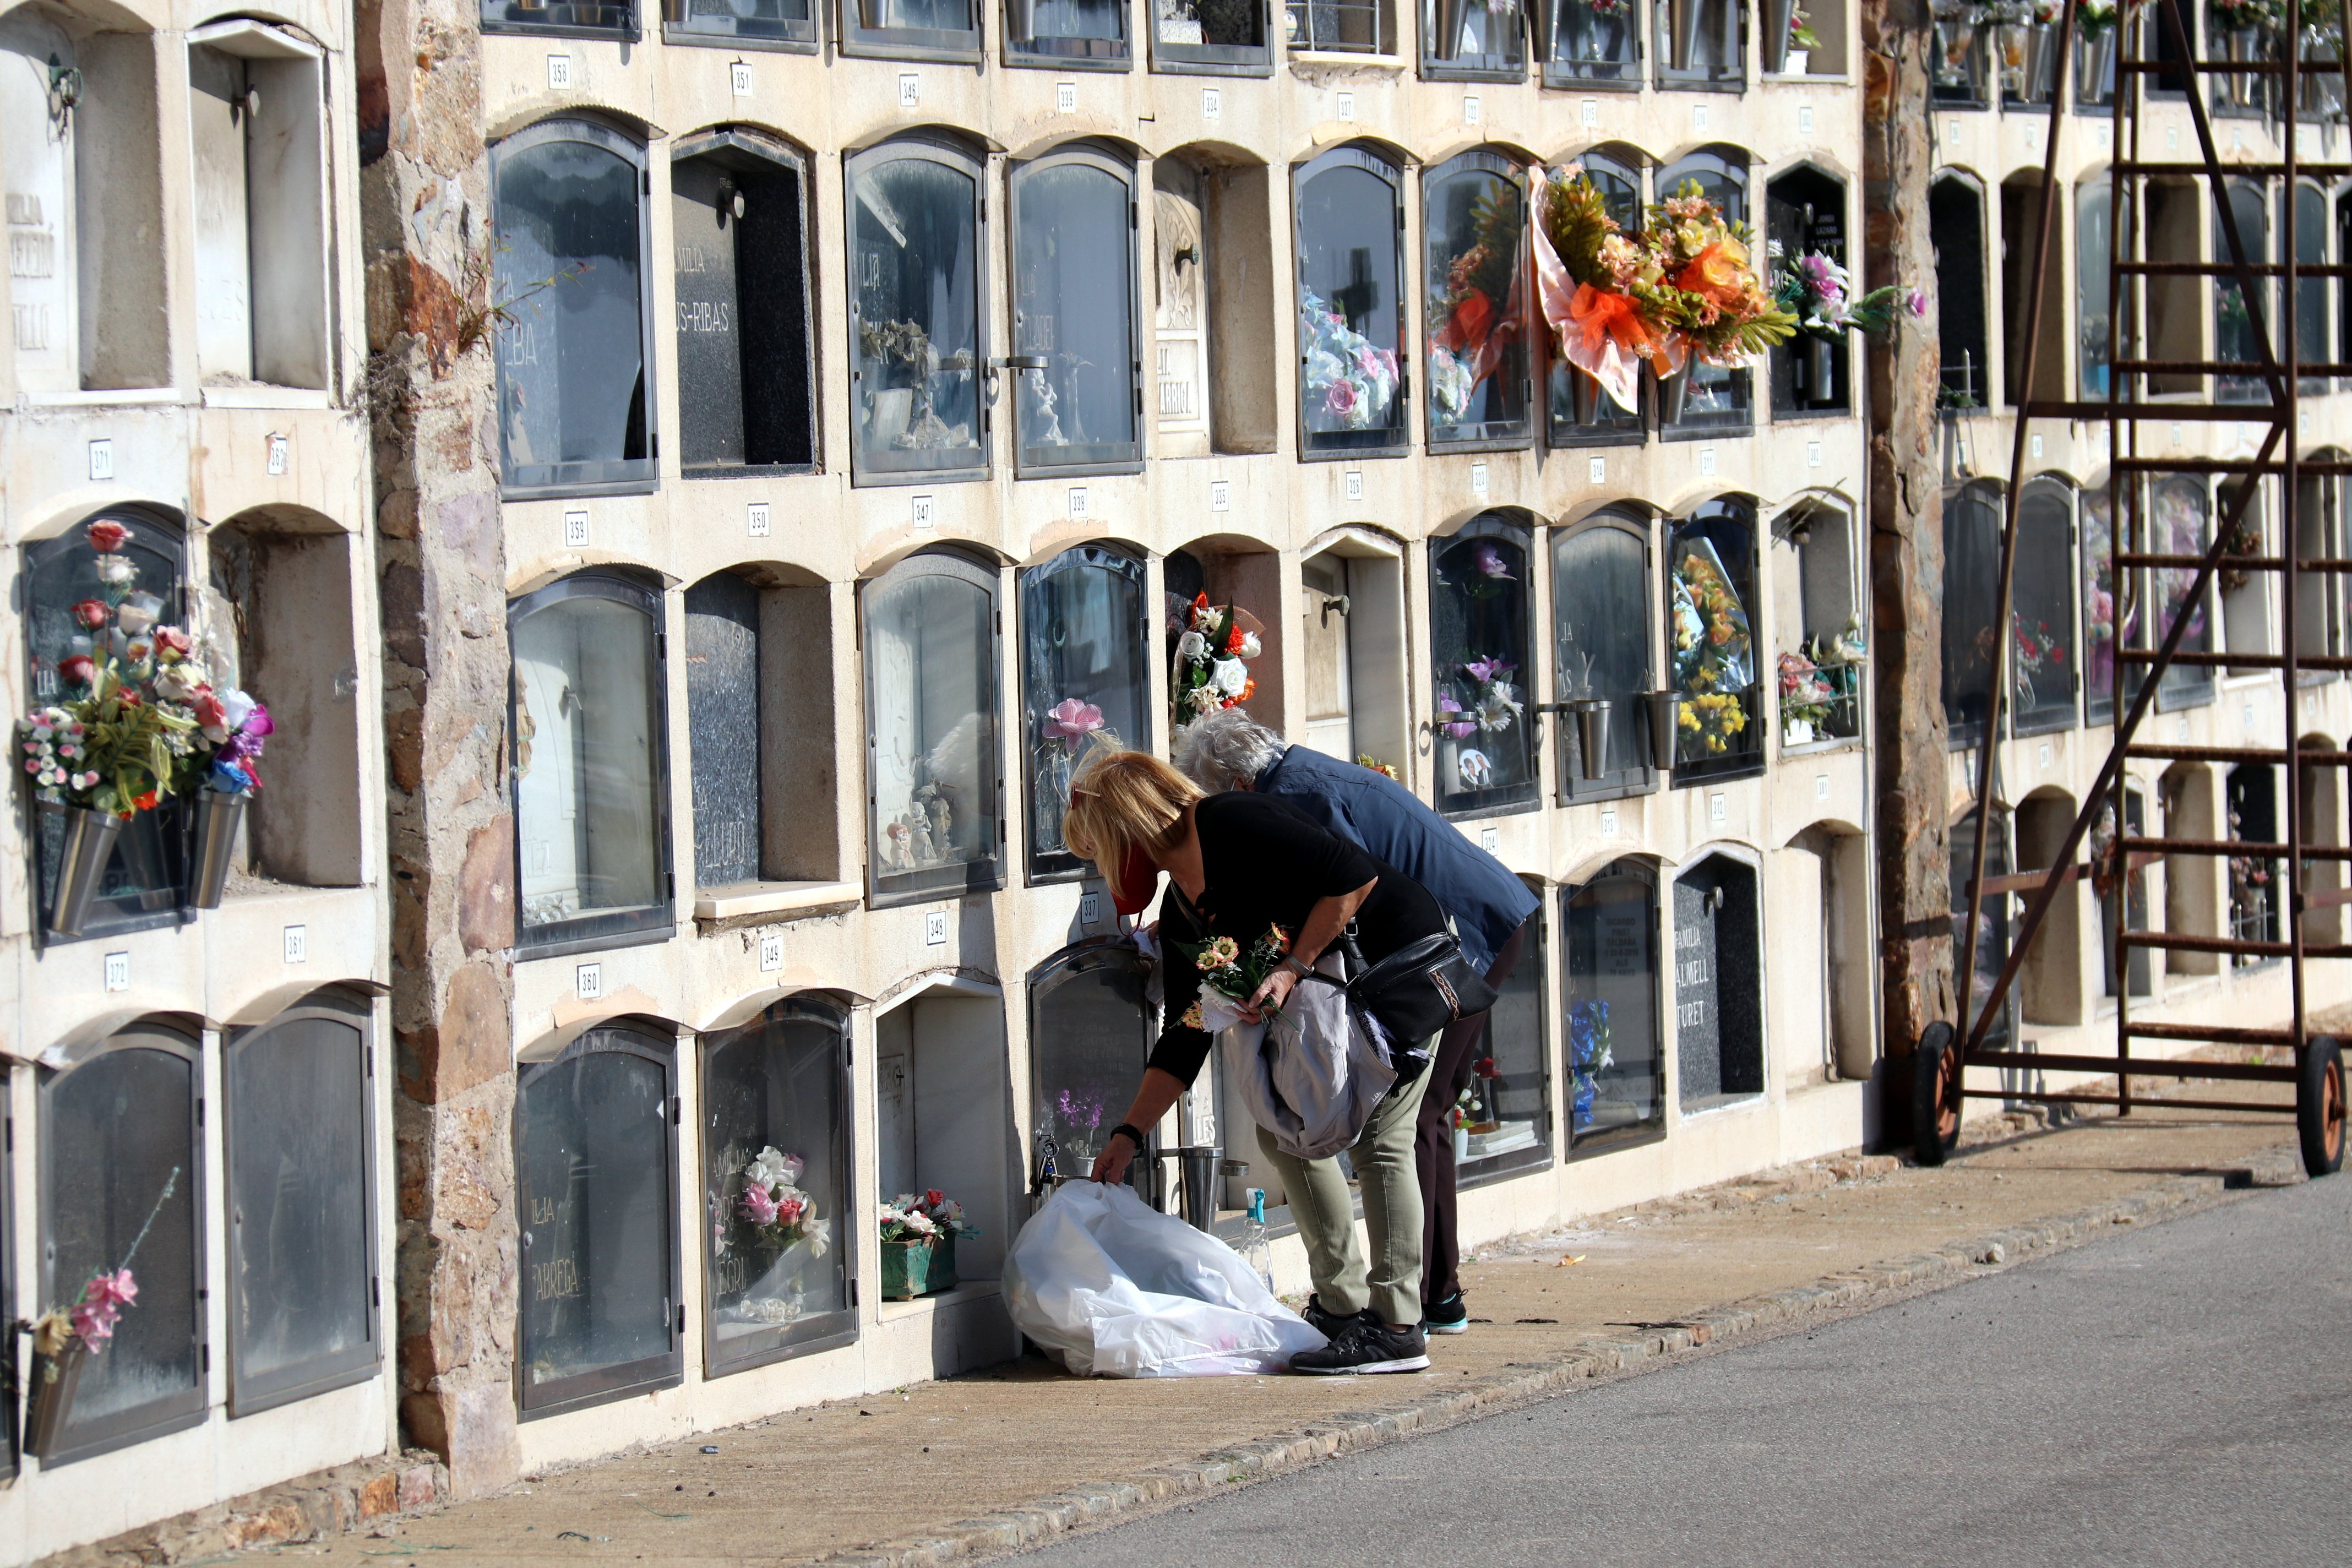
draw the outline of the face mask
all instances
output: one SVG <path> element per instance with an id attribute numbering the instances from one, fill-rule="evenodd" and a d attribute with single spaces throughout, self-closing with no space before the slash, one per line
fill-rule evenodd
<path id="1" fill-rule="evenodd" d="M 1130 847 L 1123 858 L 1117 877 L 1110 881 L 1110 890 L 1115 908 L 1121 916 L 1139 916 L 1150 904 L 1157 889 L 1158 870 L 1139 848 Z"/>

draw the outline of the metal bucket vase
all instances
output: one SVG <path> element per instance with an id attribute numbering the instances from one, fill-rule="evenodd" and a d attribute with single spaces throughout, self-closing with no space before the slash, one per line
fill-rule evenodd
<path id="1" fill-rule="evenodd" d="M 2056 43 L 2054 27 L 2047 24 L 2037 24 L 2025 30 L 2023 73 L 2027 101 L 2034 103 L 2046 103 L 2054 90 L 2056 73 Z"/>
<path id="2" fill-rule="evenodd" d="M 1831 405 L 1836 401 L 1835 371 L 1837 342 L 1832 339 L 1817 334 L 1808 333 L 1804 342 L 1804 364 L 1807 397 L 1816 406 Z"/>
<path id="3" fill-rule="evenodd" d="M 1652 766 L 1661 772 L 1669 770 L 1675 765 L 1682 697 L 1679 691 L 1670 689 L 1643 693 L 1643 699 L 1648 719 Z"/>
<path id="4" fill-rule="evenodd" d="M 1766 74 L 1781 74 L 1787 70 L 1790 36 L 1795 0 L 1763 0 L 1763 68 Z"/>
<path id="5" fill-rule="evenodd" d="M 1572 715 L 1576 725 L 1580 753 L 1580 766 L 1581 776 L 1589 781 L 1601 779 L 1607 772 L 1609 732 L 1612 704 L 1609 700 L 1594 698 L 1570 699 L 1566 705 Z"/>
<path id="6" fill-rule="evenodd" d="M 1588 426 L 1598 423 L 1602 390 L 1596 377 L 1573 364 L 1569 370 L 1574 423 L 1581 426 Z"/>
<path id="7" fill-rule="evenodd" d="M 887 15 L 888 0 L 858 0 L 858 15 L 861 26 L 869 29 L 878 29 L 888 26 Z"/>
<path id="8" fill-rule="evenodd" d="M 67 1424 L 88 1354 L 84 1342 L 78 1338 L 70 1341 L 57 1358 L 36 1352 L 32 1358 L 26 1395 L 23 1443 L 25 1452 L 45 1459 L 55 1451 Z"/>
<path id="9" fill-rule="evenodd" d="M 2261 58 L 2262 30 L 2252 27 L 2229 28 L 2226 38 L 2227 58 L 2233 62 L 2252 63 Z M 2240 106 L 2252 106 L 2257 95 L 2257 79 L 2253 73 L 2232 73 L 2230 79 L 2230 90 L 2232 102 Z"/>
<path id="10" fill-rule="evenodd" d="M 1034 38 L 1034 0 L 1005 0 L 1006 23 L 1010 35 L 1010 41 L 1019 45 L 1029 45 Z M 883 0 L 862 0 L 866 5 L 879 5 Z"/>
<path id="11" fill-rule="evenodd" d="M 1958 17 L 1941 17 L 1933 22 L 1936 58 L 1931 76 L 1936 86 L 1962 87 L 1969 85 L 1969 75 L 1966 63 L 1972 52 L 1977 27 L 1973 20 Z"/>
<path id="12" fill-rule="evenodd" d="M 1223 1149 L 1216 1145 L 1181 1146 L 1170 1152 L 1179 1163 L 1181 1208 L 1185 1223 L 1205 1233 L 1213 1232 L 1216 1220 L 1219 1181 L 1223 1162 Z"/>
<path id="13" fill-rule="evenodd" d="M 1659 419 L 1662 426 L 1676 426 L 1681 422 L 1688 399 L 1691 374 L 1687 363 L 1683 370 L 1669 375 L 1660 375 L 1657 379 L 1659 394 Z"/>
<path id="14" fill-rule="evenodd" d="M 2084 37 L 2078 53 L 2075 95 L 2078 103 L 2105 102 L 2108 93 L 2108 82 L 2116 57 L 2117 40 L 2116 29 L 2110 28 L 2095 37 Z"/>
<path id="15" fill-rule="evenodd" d="M 1692 68 L 1696 49 L 1696 41 L 1703 6 L 1702 0 L 1669 0 L 1670 47 L 1669 63 L 1675 71 L 1687 71 Z"/>
<path id="16" fill-rule="evenodd" d="M 64 832 L 56 883 L 51 892 L 48 931 L 58 936 L 79 937 L 97 899 L 124 821 L 112 814 L 43 802 L 41 809 L 63 816 Z"/>
<path id="17" fill-rule="evenodd" d="M 1563 2 L 1574 5 L 1574 0 L 1532 0 L 1530 24 L 1534 40 L 1534 52 L 1538 65 L 1573 57 L 1563 50 L 1559 41 L 1561 16 L 1560 5 Z"/>
<path id="18" fill-rule="evenodd" d="M 1468 0 L 1435 0 L 1436 34 L 1432 53 L 1437 58 L 1453 60 L 1460 50 Z"/>
<path id="19" fill-rule="evenodd" d="M 236 837 L 247 797 L 207 790 L 199 794 L 192 829 L 190 906 L 206 910 L 219 908 L 223 898 Z"/>

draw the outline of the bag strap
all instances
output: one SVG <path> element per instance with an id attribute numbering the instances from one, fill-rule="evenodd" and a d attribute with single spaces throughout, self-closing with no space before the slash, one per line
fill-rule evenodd
<path id="1" fill-rule="evenodd" d="M 1340 932 L 1339 942 L 1344 955 L 1350 983 L 1367 970 L 1368 966 L 1359 947 L 1357 922 L 1351 918 Z"/>

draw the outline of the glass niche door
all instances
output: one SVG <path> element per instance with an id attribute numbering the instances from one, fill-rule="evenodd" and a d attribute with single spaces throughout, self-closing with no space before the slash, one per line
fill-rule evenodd
<path id="1" fill-rule="evenodd" d="M 1032 882 L 1082 877 L 1088 868 L 1066 847 L 1062 830 L 1072 772 L 1094 735 L 1130 746 L 1149 746 L 1150 617 L 1147 614 L 1143 562 L 1116 548 L 1090 543 L 1075 548 L 1020 574 L 1020 595 L 1024 776 L 1029 819 L 1028 875 Z"/>
<path id="2" fill-rule="evenodd" d="M 676 1221 L 676 1131 L 670 1112 L 676 1077 L 672 1042 L 640 1029 L 612 1026 L 583 1034 L 552 1061 L 526 1065 L 520 1073 L 513 1119 L 521 1251 L 520 1407 L 526 1419 L 675 1384 L 683 1372 L 675 1305 L 681 1300 Z"/>
<path id="3" fill-rule="evenodd" d="M 1128 942 L 1098 940 L 1056 955 L 1037 971 L 1029 984 L 1034 1124 L 1040 1137 L 1053 1139 L 1058 1173 L 1082 1177 L 1107 1146 L 1109 1131 L 1124 1118 L 1157 1037 L 1157 1010 L 1149 996 L 1150 965 Z M 1150 1202 L 1154 1193 L 1153 1149 L 1146 1149 L 1130 1165 L 1129 1184 Z M 1030 1152 L 1033 1169 L 1043 1144 Z"/>
<path id="4" fill-rule="evenodd" d="M 1325 153 L 1297 169 L 1294 188 L 1298 290 L 1302 457 L 1402 452 L 1410 443 L 1405 414 L 1408 398 L 1399 356 L 1404 339 L 1402 172 L 1368 149 L 1349 145 Z"/>
<path id="5" fill-rule="evenodd" d="M 544 952 L 670 929 L 665 692 L 660 595 L 646 584 L 614 575 L 583 573 L 515 601 L 509 611 L 513 665 L 510 719 L 522 947 Z"/>
<path id="6" fill-rule="evenodd" d="M 1135 197 L 1131 166 L 1099 151 L 1081 148 L 1016 165 L 1010 178 L 1014 266 L 1013 361 L 1016 473 L 1131 471 L 1141 465 Z"/>
<path id="7" fill-rule="evenodd" d="M 982 165 L 968 153 L 945 142 L 892 142 L 849 158 L 846 181 L 852 288 L 850 312 L 855 476 L 862 483 L 985 477 L 989 463 L 982 405 L 987 345 L 981 303 L 986 295 L 985 256 L 979 243 Z"/>
<path id="8" fill-rule="evenodd" d="M 1578 1153 L 1656 1135 L 1663 1131 L 1665 1097 L 1658 902 L 1655 871 L 1642 860 L 1622 859 L 1605 866 L 1587 881 L 1561 889 L 1559 898 L 1564 945 L 1570 1148 Z"/>
<path id="9" fill-rule="evenodd" d="M 1655 784 L 1650 708 L 1643 695 L 1654 688 L 1652 651 L 1654 640 L 1649 596 L 1650 525 L 1642 518 L 1612 511 L 1552 532 L 1552 570 L 1556 692 L 1562 702 L 1594 699 L 1605 704 L 1597 756 L 1586 757 L 1582 724 L 1574 711 L 1557 715 L 1559 789 L 1563 804 L 1644 791 Z"/>
<path id="10" fill-rule="evenodd" d="M 1528 711 L 1531 600 L 1528 591 L 1528 531 L 1490 513 L 1473 521 L 1450 539 L 1433 542 L 1431 597 L 1437 806 L 1447 815 L 1477 815 L 1534 805 L 1538 786 Z"/>
<path id="11" fill-rule="evenodd" d="M 869 808 L 868 894 L 877 903 L 909 901 L 991 889 L 1002 884 L 995 574 L 958 555 L 928 552 L 908 558 L 866 588 L 862 605 L 867 727 Z"/>
<path id="12" fill-rule="evenodd" d="M 703 1036 L 700 1045 L 703 1196 L 706 1219 L 705 1357 L 711 1374 L 732 1372 L 855 1340 L 857 1326 L 849 1296 L 858 1228 L 850 1223 L 849 1015 L 820 996 L 796 996 L 776 1004 L 751 1024 Z"/>
<path id="13" fill-rule="evenodd" d="M 1424 177 L 1428 437 L 1433 446 L 1468 447 L 1526 443 L 1532 436 L 1528 360 L 1529 302 L 1525 268 L 1526 193 L 1518 166 L 1498 154 L 1474 150 L 1446 163 Z"/>

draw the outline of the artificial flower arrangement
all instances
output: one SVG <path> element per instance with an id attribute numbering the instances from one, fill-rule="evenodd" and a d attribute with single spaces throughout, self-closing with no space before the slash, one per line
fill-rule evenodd
<path id="1" fill-rule="evenodd" d="M 135 1304 L 139 1289 L 131 1266 L 158 1215 L 175 1193 L 181 1168 L 175 1164 L 166 1177 L 153 1206 L 116 1268 L 98 1272 L 87 1280 L 69 1307 L 50 1309 L 32 1323 L 30 1331 L 35 1356 L 26 1400 L 24 1443 L 26 1451 L 46 1458 L 65 1426 L 85 1358 L 102 1354 L 126 1309 Z"/>
<path id="2" fill-rule="evenodd" d="M 2036 679 L 2053 670 L 2062 677 L 2066 673 L 2067 653 L 2062 638 L 2047 623 L 2037 620 L 2030 629 L 2021 622 L 2014 624 L 2013 673 L 2014 702 L 2020 710 L 2031 709 L 2035 703 Z"/>
<path id="3" fill-rule="evenodd" d="M 1474 732 L 1498 733 L 1507 731 L 1523 711 L 1518 688 L 1507 678 L 1516 672 L 1516 664 L 1495 656 L 1477 656 L 1459 665 L 1459 674 L 1443 682 L 1436 696 L 1436 721 L 1444 733 L 1456 740 L 1468 739 Z"/>
<path id="4" fill-rule="evenodd" d="M 2208 0 L 2209 13 L 2218 26 L 2227 31 L 2241 31 L 2250 29 L 2276 29 L 2284 23 L 2284 8 L 2279 0 Z"/>
<path id="5" fill-rule="evenodd" d="M 1402 380 L 1396 353 L 1379 346 L 1349 326 L 1345 316 L 1307 289 L 1301 288 L 1300 325 L 1305 390 L 1309 413 L 1330 422 L 1320 428 L 1359 430 L 1385 424 Z"/>
<path id="6" fill-rule="evenodd" d="M 1678 721 L 1685 748 L 1703 757 L 1726 754 L 1748 724 L 1742 696 L 1756 679 L 1748 619 L 1712 542 L 1700 538 L 1679 542 L 1672 572 L 1673 662 L 1677 688 L 1685 693 Z"/>
<path id="7" fill-rule="evenodd" d="M 1245 950 L 1232 937 L 1219 936 L 1201 944 L 1172 943 L 1178 951 L 1192 961 L 1199 973 L 1202 990 L 1180 1020 L 1181 1026 L 1216 1034 L 1243 1021 L 1239 1011 L 1262 983 L 1291 955 L 1292 937 L 1282 926 L 1271 925 Z M 1261 1005 L 1260 1014 L 1270 1024 L 1286 1023 L 1286 1017 L 1276 1006 Z"/>
<path id="8" fill-rule="evenodd" d="M 1570 1024 L 1571 1089 L 1571 1131 L 1580 1131 L 1591 1123 L 1598 1089 L 1597 1075 L 1613 1067 L 1613 1038 L 1608 1001 L 1597 999 L 1571 1004 Z"/>
<path id="9" fill-rule="evenodd" d="M 1915 317 L 1924 314 L 1925 296 L 1913 289 L 1907 301 L 1895 285 L 1886 285 L 1856 298 L 1847 268 L 1821 251 L 1807 251 L 1790 261 L 1776 241 L 1770 246 L 1775 297 L 1780 308 L 1793 317 L 1799 331 L 1838 342 L 1851 330 L 1879 336 L 1892 330 L 1901 310 L 1908 309 Z"/>
<path id="10" fill-rule="evenodd" d="M 1801 745 L 1813 741 L 1831 715 L 1837 695 L 1815 662 L 1804 653 L 1784 652 L 1777 659 L 1783 744 Z"/>
<path id="11" fill-rule="evenodd" d="M 1255 694 L 1255 681 L 1248 674 L 1247 662 L 1258 657 L 1263 648 L 1254 619 L 1233 605 L 1212 606 L 1204 592 L 1177 614 L 1181 630 L 1175 644 L 1171 679 L 1172 727 L 1181 728 L 1198 717 L 1244 703 Z"/>
<path id="12" fill-rule="evenodd" d="M 2085 41 L 2094 41 L 2115 28 L 2118 19 L 2118 0 L 2075 0 L 2076 25 Z"/>
<path id="13" fill-rule="evenodd" d="M 1358 764 L 1385 776 L 1393 782 L 1402 783 L 1401 773 L 1393 765 L 1378 760 L 1368 753 L 1360 753 L 1356 759 Z"/>
<path id="14" fill-rule="evenodd" d="M 936 1188 L 919 1194 L 903 1193 L 880 1208 L 877 1229 L 882 1244 L 882 1291 L 886 1300 L 908 1300 L 955 1286 L 954 1244 L 960 1238 L 978 1237 L 980 1228 L 967 1221 L 961 1206 Z"/>
<path id="15" fill-rule="evenodd" d="M 1622 408 L 1638 412 L 1636 367 L 1647 362 L 1662 380 L 1682 372 L 1691 357 L 1735 369 L 1790 337 L 1798 322 L 1767 289 L 1753 269 L 1748 227 L 1726 217 L 1693 179 L 1652 212 L 1641 234 L 1629 237 L 1607 210 L 1606 199 L 1574 163 L 1555 172 L 1534 172 L 1538 222 L 1534 226 L 1539 297 L 1564 358 L 1595 378 Z"/>
<path id="16" fill-rule="evenodd" d="M 813 1256 L 823 1257 L 830 1247 L 830 1221 L 817 1215 L 814 1197 L 798 1184 L 806 1163 L 800 1156 L 782 1153 L 772 1146 L 765 1146 L 742 1170 L 743 1187 L 735 1210 L 752 1246 L 779 1250 L 797 1243 L 806 1243 Z"/>
<path id="17" fill-rule="evenodd" d="M 1801 50 L 1810 52 L 1822 47 L 1820 37 L 1811 26 L 1809 15 L 1801 7 L 1792 5 L 1790 9 L 1787 47 L 1791 51 Z"/>
<path id="18" fill-rule="evenodd" d="M 1498 188 L 1475 202 L 1471 215 L 1476 237 L 1471 247 L 1453 258 L 1431 291 L 1430 395 L 1433 416 L 1443 425 L 1462 423 L 1478 386 L 1496 374 L 1520 336 L 1520 262 L 1525 254 L 1522 207 L 1515 191 Z"/>
<path id="19" fill-rule="evenodd" d="M 37 1319 L 31 1329 L 35 1353 L 51 1360 L 50 1376 L 56 1376 L 55 1364 L 63 1361 L 68 1349 L 78 1343 L 89 1354 L 101 1354 L 121 1316 L 121 1310 L 136 1303 L 137 1285 L 131 1270 L 128 1267 L 110 1272 L 100 1272 L 87 1281 L 70 1309 L 53 1309 Z"/>
<path id="20" fill-rule="evenodd" d="M 1077 759 L 1089 736 L 1105 731 L 1102 709 L 1076 698 L 1068 698 L 1046 710 L 1042 719 L 1033 796 L 1036 819 L 1033 827 L 1038 849 L 1052 851 L 1066 851 L 1061 824 L 1068 804 L 1070 784 Z"/>
<path id="21" fill-rule="evenodd" d="M 978 1226 L 968 1222 L 960 1205 L 937 1189 L 929 1189 L 923 1194 L 901 1194 L 880 1208 L 877 1232 L 882 1242 L 925 1243 L 940 1239 L 975 1238 L 981 1234 Z"/>

